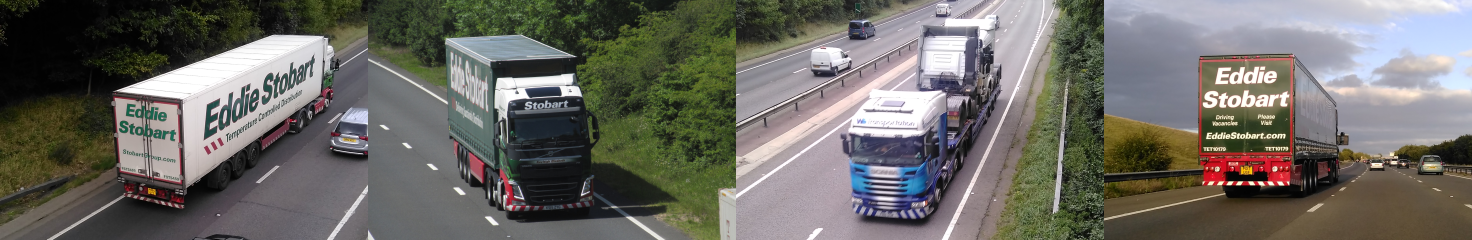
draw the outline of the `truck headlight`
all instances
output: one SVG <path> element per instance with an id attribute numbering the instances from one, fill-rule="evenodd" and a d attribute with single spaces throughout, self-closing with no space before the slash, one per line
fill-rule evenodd
<path id="1" fill-rule="evenodd" d="M 585 196 L 591 193 L 592 192 L 592 188 L 593 186 L 591 184 L 594 177 L 594 176 L 590 175 L 586 180 L 585 178 L 580 196 Z"/>
<path id="2" fill-rule="evenodd" d="M 519 186 L 519 184 L 514 180 L 509 180 L 508 183 L 510 186 L 514 198 L 518 200 L 524 200 L 524 196 L 522 191 Z"/>
<path id="3" fill-rule="evenodd" d="M 911 203 L 911 208 L 924 208 L 928 206 L 929 199 L 925 201 L 915 202 Z"/>

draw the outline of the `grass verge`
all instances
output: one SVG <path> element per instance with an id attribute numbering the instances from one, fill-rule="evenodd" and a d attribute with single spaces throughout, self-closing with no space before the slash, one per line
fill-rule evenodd
<path id="1" fill-rule="evenodd" d="M 369 51 L 378 56 L 387 59 L 393 64 L 408 71 L 412 74 L 436 86 L 447 86 L 446 70 L 445 66 L 429 66 L 424 64 L 410 53 L 408 48 L 392 46 L 369 41 Z"/>
<path id="2" fill-rule="evenodd" d="M 661 160 L 650 121 L 643 118 L 641 114 L 634 114 L 629 117 L 604 121 L 601 126 L 604 134 L 601 139 L 610 143 L 600 143 L 594 150 L 595 173 L 601 181 L 615 187 L 617 191 L 656 213 L 656 218 L 683 231 L 694 239 L 719 239 L 717 189 L 734 186 L 735 167 L 717 167 L 696 168 Z"/>
<path id="3" fill-rule="evenodd" d="M 96 96 L 90 97 L 75 95 L 53 95 L 29 100 L 0 110 L 0 196 L 13 194 L 23 187 L 30 187 L 61 176 L 74 175 L 74 179 L 57 190 L 42 194 L 33 194 L 0 207 L 0 224 L 5 223 L 76 186 L 93 179 L 100 173 L 113 168 L 115 164 L 114 147 L 111 136 L 104 133 L 105 129 L 89 129 L 85 126 L 95 126 L 109 123 L 110 117 L 105 98 Z M 106 119 L 87 118 L 88 115 L 101 115 Z"/>
<path id="4" fill-rule="evenodd" d="M 339 51 L 345 48 L 354 41 L 367 35 L 368 31 L 368 27 L 366 22 L 345 22 L 328 29 L 326 34 L 329 38 L 329 44 Z"/>
<path id="5" fill-rule="evenodd" d="M 821 37 L 825 37 L 833 34 L 847 31 L 848 20 L 840 22 L 810 22 L 797 26 L 799 32 L 796 36 L 772 42 L 738 42 L 735 51 L 738 63 L 763 56 L 796 46 L 811 42 Z M 880 22 L 884 19 L 922 5 L 934 4 L 934 1 L 912 1 L 908 3 L 897 3 L 888 8 L 880 10 L 875 16 L 868 18 L 874 22 Z M 879 32 L 884 33 L 886 28 L 880 28 Z M 881 34 L 874 37 L 886 37 Z"/>
<path id="6" fill-rule="evenodd" d="M 1006 206 L 1002 213 L 995 239 L 1055 239 L 1086 238 L 1102 236 L 1102 199 L 1097 195 L 1102 176 L 1086 176 L 1100 172 L 1089 168 L 1100 168 L 1099 163 L 1090 164 L 1090 157 L 1098 155 L 1103 146 L 1098 140 L 1100 134 L 1086 126 L 1090 117 L 1079 114 L 1069 114 L 1067 144 L 1064 150 L 1064 171 L 1063 194 L 1056 214 L 1052 210 L 1057 168 L 1060 125 L 1063 112 L 1063 81 L 1053 78 L 1053 71 L 1057 70 L 1059 56 L 1053 50 L 1056 46 L 1049 44 L 1043 55 L 1050 56 L 1050 68 L 1044 76 L 1044 85 L 1037 99 L 1036 113 L 1031 127 L 1028 131 L 1027 141 L 1016 167 L 1017 171 L 1010 187 L 1010 193 L 1006 198 Z M 1078 99 L 1068 99 L 1073 102 L 1087 101 Z M 1077 97 L 1076 91 L 1068 94 Z"/>
<path id="7" fill-rule="evenodd" d="M 1154 130 L 1162 134 L 1164 139 L 1169 144 L 1169 154 L 1172 159 L 1169 170 L 1196 169 L 1200 168 L 1197 158 L 1197 134 L 1190 132 L 1116 116 L 1106 114 L 1104 120 L 1104 145 L 1107 152 L 1112 150 L 1115 144 L 1130 133 L 1148 130 Z M 1106 157 L 1106 161 L 1114 161 L 1116 160 Z"/>
<path id="8" fill-rule="evenodd" d="M 1190 187 L 1201 186 L 1202 180 L 1202 176 L 1184 176 L 1182 177 L 1177 177 L 1153 179 L 1126 181 L 1106 183 L 1105 188 L 1105 198 L 1114 198 L 1134 195 Z"/>

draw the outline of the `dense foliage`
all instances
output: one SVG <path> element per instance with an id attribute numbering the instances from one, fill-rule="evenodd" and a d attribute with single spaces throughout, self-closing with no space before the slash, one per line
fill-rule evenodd
<path id="1" fill-rule="evenodd" d="M 0 87 L 0 101 L 9 102 L 30 97 L 61 92 L 105 92 L 197 61 L 265 36 L 275 34 L 320 34 L 333 24 L 360 11 L 360 0 L 267 0 L 246 2 L 223 0 L 142 0 L 120 1 L 46 0 L 24 0 L 20 1 L 0 1 L 0 70 L 8 75 Z"/>
<path id="2" fill-rule="evenodd" d="M 799 25 L 811 22 L 846 22 L 851 19 L 861 19 L 873 16 L 881 9 L 889 7 L 894 4 L 908 3 L 916 0 L 843 0 L 839 1 L 821 0 L 736 0 L 735 27 L 737 31 L 737 37 L 744 42 L 756 42 L 775 41 L 784 38 L 797 37 Z"/>
<path id="3" fill-rule="evenodd" d="M 1472 135 L 1462 135 L 1454 139 L 1447 140 L 1437 144 L 1429 146 L 1421 145 L 1405 145 L 1394 152 L 1402 159 L 1416 160 L 1420 159 L 1422 155 L 1439 155 L 1445 163 L 1456 165 L 1463 165 L 1472 164 Z"/>
<path id="4" fill-rule="evenodd" d="M 1105 152 L 1105 156 L 1112 159 L 1104 164 L 1106 173 L 1158 171 L 1168 170 L 1173 160 L 1169 153 L 1173 151 L 1162 133 L 1151 129 L 1140 129 L 1142 130 L 1130 133 L 1119 142 Z"/>

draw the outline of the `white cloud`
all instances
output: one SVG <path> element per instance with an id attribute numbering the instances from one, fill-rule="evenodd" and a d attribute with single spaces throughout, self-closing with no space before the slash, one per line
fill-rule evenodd
<path id="1" fill-rule="evenodd" d="M 1472 50 L 1468 50 L 1460 53 L 1458 55 L 1466 57 L 1472 57 Z"/>
<path id="2" fill-rule="evenodd" d="M 1372 85 L 1405 88 L 1436 89 L 1441 87 L 1440 83 L 1431 79 L 1440 76 L 1450 74 L 1456 61 L 1453 57 L 1434 54 L 1430 54 L 1423 57 L 1418 57 L 1408 49 L 1402 49 L 1400 57 L 1390 59 L 1383 65 L 1373 70 L 1373 73 L 1382 77 L 1371 83 Z"/>

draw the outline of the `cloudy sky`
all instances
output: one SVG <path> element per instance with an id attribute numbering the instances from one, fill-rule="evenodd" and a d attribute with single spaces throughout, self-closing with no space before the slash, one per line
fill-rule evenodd
<path id="1" fill-rule="evenodd" d="M 1196 129 L 1197 57 L 1204 55 L 1271 53 L 1295 53 L 1339 104 L 1341 129 L 1351 136 L 1351 145 L 1345 147 L 1361 152 L 1387 153 L 1407 144 L 1431 145 L 1472 132 L 1472 0 L 1390 0 L 1372 1 L 1310 0 L 1239 0 L 1229 1 L 1105 0 L 1106 113 L 1113 115 L 1190 131 Z"/>

